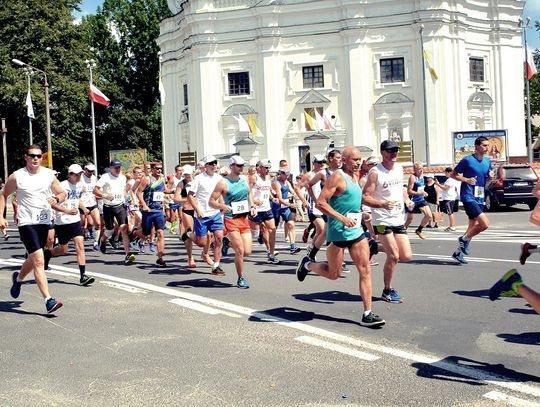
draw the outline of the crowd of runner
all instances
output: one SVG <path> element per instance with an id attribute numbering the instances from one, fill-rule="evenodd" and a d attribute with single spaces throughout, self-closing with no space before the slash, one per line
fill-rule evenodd
<path id="1" fill-rule="evenodd" d="M 457 247 L 451 256 L 461 264 L 467 264 L 473 238 L 489 227 L 489 221 L 483 210 L 484 187 L 490 175 L 491 164 L 486 155 L 489 143 L 481 136 L 475 142 L 475 152 L 461 160 L 456 167 L 446 169 L 447 180 L 443 185 L 431 174 L 424 176 L 422 163 L 417 162 L 405 185 L 403 168 L 397 161 L 400 146 L 390 139 L 380 145 L 381 161 L 372 156 L 364 160 L 356 147 L 332 150 L 326 155 L 313 155 L 310 172 L 293 177 L 286 160 L 280 160 L 278 169 L 272 173 L 272 163 L 265 158 L 250 167 L 240 155 L 231 156 L 228 165 L 219 169 L 217 157 L 207 156 L 197 165 L 176 165 L 174 174 L 164 176 L 162 162 L 148 163 L 123 174 L 121 161 L 114 159 L 98 179 L 95 164 L 72 164 L 68 169 L 67 178 L 60 183 L 53 171 L 41 165 L 42 151 L 38 145 L 29 146 L 24 157 L 26 165 L 9 176 L 0 195 L 0 228 L 7 241 L 6 202 L 12 196 L 15 223 L 26 250 L 26 259 L 20 270 L 12 275 L 11 297 L 19 298 L 23 280 L 32 272 L 49 314 L 63 305 L 50 295 L 45 272 L 53 258 L 67 254 L 69 241 L 73 241 L 80 274 L 80 285 L 89 286 L 95 279 L 86 274 L 85 240 L 92 241 L 92 249 L 105 255 L 112 251 L 123 250 L 125 265 L 137 262 L 137 253 L 156 253 L 155 267 L 166 267 L 165 231 L 178 236 L 185 246 L 187 268 L 197 267 L 193 246 L 201 249 L 200 260 L 211 266 L 211 275 L 225 276 L 220 260 L 233 250 L 237 288 L 248 289 L 250 284 L 245 272 L 244 259 L 251 254 L 254 240 L 266 248 L 268 265 L 280 264 L 276 244 L 277 229 L 282 221 L 289 254 L 302 252 L 296 241 L 298 220 L 309 220 L 309 226 L 300 233 L 307 249 L 296 270 L 296 277 L 301 283 L 311 273 L 335 280 L 348 270 L 343 257 L 346 248 L 359 275 L 359 291 L 364 307 L 360 325 L 380 328 L 386 321 L 372 311 L 372 286 L 371 267 L 378 265 L 373 255 L 384 252 L 382 301 L 398 304 L 403 300 L 392 283 L 398 263 L 410 261 L 413 252 L 406 232 L 415 212 L 424 215 L 414 233 L 424 240 L 423 227 L 438 227 L 436 213 L 440 211 L 448 215 L 450 224 L 445 231 L 455 231 L 455 213 L 458 209 L 458 193 L 469 221 L 466 232 L 458 238 Z M 539 312 L 540 295 L 525 285 L 514 268 L 490 289 L 490 298 L 521 295 Z M 540 247 L 526 242 L 522 245 L 521 264 Z M 540 226 L 540 210 L 536 207 L 530 221 Z M 326 244 L 326 261 L 317 260 L 320 251 Z M 533 193 L 540 197 L 540 182 Z"/>

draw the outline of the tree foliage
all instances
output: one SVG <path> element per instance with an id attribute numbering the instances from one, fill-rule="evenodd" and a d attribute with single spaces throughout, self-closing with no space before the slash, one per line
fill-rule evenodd
<path id="1" fill-rule="evenodd" d="M 161 130 L 159 110 L 158 70 L 158 50 L 155 40 L 159 34 L 159 21 L 170 14 L 165 0 L 107 0 L 94 16 L 84 17 L 80 25 L 74 24 L 73 10 L 78 10 L 80 0 L 4 0 L 0 9 L 0 109 L 0 116 L 6 119 L 8 130 L 8 163 L 10 172 L 21 166 L 24 148 L 29 142 L 29 128 L 25 104 L 27 88 L 27 79 L 25 71 L 11 62 L 14 57 L 46 72 L 49 84 L 52 143 L 54 168 L 62 171 L 73 162 L 84 163 L 92 158 L 92 140 L 88 89 L 89 73 L 85 60 L 95 59 L 94 82 L 112 101 L 108 108 L 95 104 L 98 167 L 107 166 L 109 149 L 146 148 L 151 159 L 161 157 Z M 34 70 L 31 81 L 32 99 L 36 118 L 33 122 L 33 140 L 46 150 L 44 87 L 44 76 Z"/>

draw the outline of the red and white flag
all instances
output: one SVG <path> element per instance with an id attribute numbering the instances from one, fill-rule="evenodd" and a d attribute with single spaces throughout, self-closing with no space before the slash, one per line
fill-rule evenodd
<path id="1" fill-rule="evenodd" d="M 533 55 L 530 49 L 528 49 L 527 52 L 527 60 L 525 63 L 525 69 L 527 80 L 531 80 L 532 78 L 537 72 L 536 66 L 534 60 Z"/>
<path id="2" fill-rule="evenodd" d="M 107 106 L 110 104 L 110 99 L 103 94 L 99 89 L 92 84 L 91 83 L 89 93 L 90 99 L 94 102 L 102 105 Z"/>

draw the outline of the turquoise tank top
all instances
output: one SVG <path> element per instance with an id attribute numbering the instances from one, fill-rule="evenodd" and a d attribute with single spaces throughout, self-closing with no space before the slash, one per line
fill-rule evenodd
<path id="1" fill-rule="evenodd" d="M 248 185 L 243 177 L 236 180 L 232 180 L 227 177 L 222 178 L 227 184 L 227 192 L 224 198 L 224 203 L 229 206 L 232 206 L 231 203 L 245 201 L 244 208 L 245 206 L 245 211 L 241 211 L 235 214 L 232 212 L 225 212 L 223 217 L 230 218 L 241 216 L 245 216 L 249 213 L 248 192 Z"/>
<path id="2" fill-rule="evenodd" d="M 354 213 L 361 214 L 362 191 L 358 183 L 359 182 L 353 182 L 347 174 L 343 173 L 343 175 L 346 181 L 346 190 L 340 195 L 332 197 L 329 202 L 330 206 L 339 213 L 345 216 L 350 213 Z M 327 242 L 342 241 L 350 241 L 358 238 L 363 234 L 363 230 L 358 220 L 357 227 L 346 228 L 342 222 L 330 217 L 328 218 L 327 233 Z M 361 215 L 359 215 L 359 220 Z"/>

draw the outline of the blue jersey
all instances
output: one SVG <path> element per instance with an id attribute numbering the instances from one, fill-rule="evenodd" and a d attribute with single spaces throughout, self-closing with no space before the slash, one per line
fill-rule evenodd
<path id="1" fill-rule="evenodd" d="M 425 180 L 423 177 L 419 177 L 421 178 L 415 176 L 415 181 L 413 187 L 413 191 L 418 192 L 419 190 L 423 192 L 425 187 Z M 421 203 L 425 202 L 425 198 L 423 194 L 421 195 L 411 195 L 411 198 L 414 203 Z"/>
<path id="2" fill-rule="evenodd" d="M 476 201 L 479 205 L 484 205 L 484 190 L 486 183 L 489 178 L 489 172 L 491 168 L 491 161 L 486 157 L 484 157 L 479 161 L 474 154 L 463 158 L 454 169 L 455 172 L 461 174 L 467 178 L 471 178 L 476 177 L 476 185 L 471 185 L 465 182 L 461 183 L 460 196 L 461 202 L 469 202 Z"/>
<path id="3" fill-rule="evenodd" d="M 143 192 L 143 196 L 144 200 L 150 211 L 154 211 L 158 212 L 163 211 L 163 204 L 165 187 L 165 183 L 163 178 L 157 179 L 151 176 L 147 179 L 149 179 L 149 184 L 145 188 Z"/>

